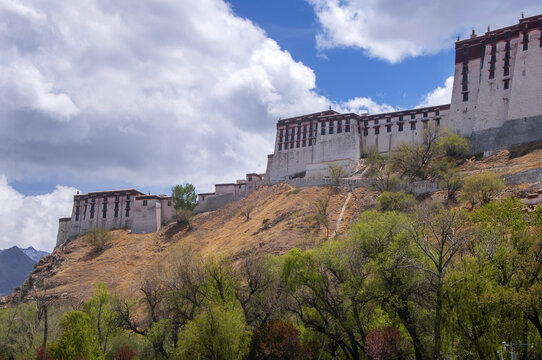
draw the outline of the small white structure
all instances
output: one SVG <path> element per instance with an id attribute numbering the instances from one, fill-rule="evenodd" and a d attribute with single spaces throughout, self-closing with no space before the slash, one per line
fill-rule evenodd
<path id="1" fill-rule="evenodd" d="M 59 228 L 57 238 L 57 246 L 65 243 L 68 239 L 85 234 L 90 228 L 111 229 L 118 229 L 122 228 L 129 229 L 133 233 L 149 233 L 158 231 L 161 226 L 171 221 L 176 214 L 171 197 L 164 195 L 147 195 L 135 189 L 127 189 L 125 190 L 117 190 L 97 192 L 91 192 L 87 194 L 78 194 L 74 196 L 74 203 L 71 217 L 59 219 Z"/>
<path id="2" fill-rule="evenodd" d="M 198 193 L 198 202 L 194 210 L 197 213 L 212 211 L 217 209 L 229 203 L 243 198 L 255 190 L 258 185 L 264 180 L 265 175 L 263 174 L 249 173 L 244 180 L 238 180 L 234 183 L 215 184 L 215 192 L 211 193 Z"/>

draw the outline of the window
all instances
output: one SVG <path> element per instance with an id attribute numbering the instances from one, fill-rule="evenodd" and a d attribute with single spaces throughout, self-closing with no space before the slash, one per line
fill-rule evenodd
<path id="1" fill-rule="evenodd" d="M 279 144 L 278 147 L 278 151 L 281 151 L 282 149 L 282 144 Z"/>
<path id="2" fill-rule="evenodd" d="M 411 114 L 411 119 L 415 119 L 416 115 L 415 117 L 415 114 Z"/>
<path id="3" fill-rule="evenodd" d="M 302 147 L 306 147 L 306 141 L 305 138 L 302 142 Z"/>
<path id="4" fill-rule="evenodd" d="M 496 53 L 496 44 L 494 44 L 494 46 L 493 44 L 491 48 L 492 60 L 495 58 L 493 57 Z"/>
<path id="5" fill-rule="evenodd" d="M 466 93 L 463 93 L 463 102 L 469 101 L 468 100 L 468 92 L 464 92 Z"/>
<path id="6" fill-rule="evenodd" d="M 279 137 L 282 138 L 283 134 L 283 129 L 280 129 L 279 133 Z"/>
<path id="7" fill-rule="evenodd" d="M 412 130 L 416 130 L 416 124 L 415 122 L 411 122 L 410 125 L 410 129 Z"/>
<path id="8" fill-rule="evenodd" d="M 321 135 L 326 135 L 326 133 L 325 122 L 322 122 L 321 125 Z"/>
<path id="9" fill-rule="evenodd" d="M 363 134 L 364 136 L 368 136 L 368 129 L 366 128 L 363 129 Z"/>
<path id="10" fill-rule="evenodd" d="M 104 197 L 103 200 L 103 202 L 107 202 L 107 197 Z"/>
<path id="11" fill-rule="evenodd" d="M 495 77 L 495 72 L 494 70 L 490 70 L 489 73 L 489 79 L 494 79 Z"/>
<path id="12" fill-rule="evenodd" d="M 80 200 L 77 200 L 76 203 L 78 205 L 80 205 Z"/>
<path id="13" fill-rule="evenodd" d="M 386 125 L 387 129 L 387 133 L 390 133 L 392 130 L 392 125 Z"/>
<path id="14" fill-rule="evenodd" d="M 463 84 L 462 87 L 462 91 L 468 91 L 468 85 L 467 84 Z"/>
<path id="15" fill-rule="evenodd" d="M 403 131 L 403 123 L 398 123 L 398 131 L 401 132 Z"/>
<path id="16" fill-rule="evenodd" d="M 91 203 L 95 203 L 95 198 L 92 198 L 91 201 Z"/>
<path id="17" fill-rule="evenodd" d="M 290 141 L 293 142 L 295 138 L 294 129 L 291 129 L 291 134 Z"/>
<path id="18" fill-rule="evenodd" d="M 391 122 L 391 117 L 387 117 L 386 120 L 387 123 Z"/>
<path id="19" fill-rule="evenodd" d="M 125 212 L 125 216 L 128 217 L 129 217 L 130 209 L 130 202 L 127 202 L 126 205 Z"/>
<path id="20" fill-rule="evenodd" d="M 172 204 L 172 201 L 170 200 L 167 201 L 167 205 L 169 208 Z"/>
<path id="21" fill-rule="evenodd" d="M 300 143 L 299 139 L 296 143 L 296 148 L 299 148 L 300 147 Z"/>
<path id="22" fill-rule="evenodd" d="M 526 33 L 524 33 L 523 38 L 523 51 L 529 50 L 528 49 L 529 35 Z"/>
<path id="23" fill-rule="evenodd" d="M 509 89 L 509 79 L 505 79 L 507 80 L 504 80 L 504 89 Z"/>
<path id="24" fill-rule="evenodd" d="M 505 45 L 505 49 L 508 53 L 509 52 L 511 48 L 510 45 L 510 41 L 507 41 Z M 510 33 L 506 34 L 509 35 L 509 34 Z"/>
<path id="25" fill-rule="evenodd" d="M 337 133 L 342 133 L 342 120 L 338 120 L 337 127 Z"/>
<path id="26" fill-rule="evenodd" d="M 375 127 L 374 130 L 375 135 L 378 135 L 379 133 L 379 127 Z"/>
<path id="27" fill-rule="evenodd" d="M 95 206 L 94 204 L 91 204 L 90 213 L 90 219 L 93 219 L 94 218 Z"/>
<path id="28" fill-rule="evenodd" d="M 368 120 L 364 120 L 364 126 L 367 127 L 368 127 Z"/>
<path id="29" fill-rule="evenodd" d="M 503 76 L 508 76 L 509 74 L 509 68 L 507 67 L 504 68 Z"/>
<path id="30" fill-rule="evenodd" d="M 427 118 L 428 117 L 428 113 L 426 112 L 424 112 L 423 115 L 424 118 Z"/>
<path id="31" fill-rule="evenodd" d="M 435 110 L 435 116 L 440 116 L 440 111 L 439 110 Z"/>
<path id="32" fill-rule="evenodd" d="M 379 124 L 379 119 L 374 119 L 374 123 L 375 125 Z"/>
<path id="33" fill-rule="evenodd" d="M 115 204 L 114 213 L 114 217 L 117 218 L 118 218 L 119 212 L 119 204 L 117 201 Z"/>
<path id="34" fill-rule="evenodd" d="M 79 221 L 79 218 L 80 210 L 79 206 L 76 207 L 75 216 L 75 221 Z"/>
<path id="35" fill-rule="evenodd" d="M 312 139 L 309 139 L 308 144 L 308 146 L 312 146 Z"/>
<path id="36" fill-rule="evenodd" d="M 107 211 L 107 204 L 105 203 L 104 202 L 102 212 L 102 216 L 105 220 L 106 217 Z"/>
<path id="37" fill-rule="evenodd" d="M 398 121 L 403 121 L 403 115 L 400 115 Z"/>
<path id="38" fill-rule="evenodd" d="M 330 121 L 329 124 L 329 134 L 334 134 L 334 125 L 333 121 Z"/>
<path id="39" fill-rule="evenodd" d="M 346 132 L 350 132 L 350 119 L 346 119 L 345 133 Z"/>
<path id="40" fill-rule="evenodd" d="M 143 206 L 147 206 L 148 202 L 147 200 L 143 200 Z"/>
<path id="41" fill-rule="evenodd" d="M 115 197 L 115 201 L 118 202 L 119 201 L 119 197 L 117 194 Z"/>

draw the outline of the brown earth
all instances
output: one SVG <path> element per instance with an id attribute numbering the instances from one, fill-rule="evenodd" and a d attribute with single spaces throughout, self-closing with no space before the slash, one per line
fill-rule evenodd
<path id="1" fill-rule="evenodd" d="M 328 211 L 330 220 L 329 235 L 335 230 L 336 221 L 347 196 L 347 191 L 321 187 L 295 189 L 288 185 L 280 184 L 269 187 L 262 187 L 244 199 L 227 205 L 216 211 L 198 215 L 191 230 L 177 224 L 170 224 L 157 233 L 147 234 L 131 234 L 125 230 L 112 230 L 113 239 L 102 252 L 94 253 L 83 237 L 76 238 L 63 246 L 55 249 L 52 254 L 43 259 L 25 282 L 7 301 L 22 299 L 29 300 L 37 294 L 42 294 L 44 283 L 47 288 L 47 295 L 66 303 L 77 304 L 93 295 L 93 284 L 104 282 L 112 292 L 133 298 L 140 296 L 139 288 L 145 273 L 165 260 L 168 253 L 178 247 L 189 246 L 201 255 L 226 256 L 236 259 L 246 250 L 254 249 L 261 254 L 282 254 L 295 247 L 306 249 L 312 248 L 326 237 L 326 229 L 317 230 L 310 220 L 313 204 L 320 197 L 330 196 Z M 361 212 L 374 204 L 376 193 L 366 189 L 355 189 L 343 216 L 338 235 L 345 233 Z M 249 204 L 255 206 L 248 221 L 240 212 Z"/>
<path id="2" fill-rule="evenodd" d="M 68 303 L 79 303 L 93 295 L 93 285 L 103 281 L 112 292 L 131 297 L 140 297 L 139 288 L 145 273 L 164 261 L 169 253 L 187 246 L 204 256 L 228 256 L 236 260 L 247 250 L 254 250 L 260 254 L 282 254 L 295 247 L 303 249 L 312 248 L 326 238 L 326 229 L 317 230 L 310 219 L 315 201 L 319 198 L 330 196 L 328 214 L 330 219 L 329 234 L 335 229 L 336 221 L 347 196 L 347 191 L 323 187 L 295 189 L 285 183 L 269 187 L 262 187 L 244 199 L 227 205 L 216 211 L 196 216 L 192 230 L 178 224 L 170 224 L 157 233 L 147 234 L 131 234 L 124 230 L 112 231 L 113 239 L 102 252 L 94 253 L 83 237 L 76 238 L 63 246 L 55 249 L 52 254 L 41 260 L 34 271 L 25 282 L 12 296 L 0 301 L 0 306 L 18 299 L 29 300 L 46 286 L 48 295 Z M 468 175 L 489 170 L 502 175 L 542 167 L 542 148 L 523 156 L 511 159 L 508 151 L 503 151 L 479 161 L 468 159 L 460 166 L 461 173 Z M 338 233 L 338 237 L 346 233 L 362 211 L 374 206 L 377 193 L 367 189 L 355 189 L 347 206 Z M 503 194 L 520 196 L 541 184 L 522 184 L 508 187 Z M 240 213 L 248 207 L 254 207 L 248 220 Z M 438 192 L 431 197 L 444 200 L 446 194 Z"/>

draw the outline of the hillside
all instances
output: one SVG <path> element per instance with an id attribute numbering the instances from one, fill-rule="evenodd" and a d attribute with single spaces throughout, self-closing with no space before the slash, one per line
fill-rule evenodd
<path id="1" fill-rule="evenodd" d="M 104 282 L 116 293 L 132 297 L 140 296 L 138 290 L 145 273 L 164 260 L 168 253 L 178 247 L 189 246 L 202 255 L 228 255 L 235 259 L 245 250 L 256 248 L 259 253 L 283 254 L 295 246 L 304 249 L 312 247 L 327 235 L 323 228 L 317 233 L 308 218 L 315 200 L 321 197 L 330 196 L 328 211 L 330 220 L 330 235 L 348 194 L 344 191 L 336 192 L 329 188 L 306 188 L 297 190 L 287 185 L 280 184 L 270 187 L 262 187 L 244 199 L 230 204 L 216 211 L 197 216 L 192 230 L 181 229 L 177 224 L 171 224 L 157 233 L 147 234 L 131 234 L 124 230 L 112 230 L 113 240 L 100 254 L 93 254 L 84 237 L 80 237 L 54 250 L 52 254 L 42 259 L 20 290 L 15 292 L 14 298 L 31 299 L 36 289 L 41 290 L 46 283 L 48 295 L 66 302 L 77 303 L 92 295 L 94 283 Z M 357 189 L 353 193 L 344 213 L 338 235 L 346 231 L 362 210 L 374 204 L 375 193 L 366 189 Z M 248 222 L 240 213 L 240 209 L 252 203 L 255 207 Z"/>
<path id="2" fill-rule="evenodd" d="M 10 294 L 13 290 L 16 287 L 23 283 L 29 274 L 33 269 L 35 262 L 23 252 L 23 250 L 15 246 L 14 247 L 0 251 L 0 296 L 4 296 Z"/>
<path id="3" fill-rule="evenodd" d="M 227 256 L 236 260 L 247 250 L 254 250 L 260 254 L 282 254 L 294 247 L 305 249 L 312 248 L 326 237 L 326 229 L 316 230 L 310 219 L 315 200 L 329 196 L 328 216 L 330 220 L 329 235 L 333 232 L 342 207 L 348 194 L 346 190 L 335 191 L 331 188 L 319 187 L 295 189 L 285 183 L 269 187 L 262 187 L 244 199 L 230 204 L 216 211 L 197 215 L 193 227 L 190 231 L 176 224 L 170 224 L 157 233 L 147 234 L 131 234 L 124 230 L 112 230 L 113 240 L 101 253 L 93 254 L 84 237 L 78 238 L 54 250 L 52 254 L 42 259 L 20 290 L 15 292 L 15 298 L 31 299 L 34 291 L 42 289 L 45 283 L 49 295 L 67 302 L 78 302 L 92 296 L 94 283 L 104 282 L 116 293 L 131 297 L 138 297 L 140 284 L 146 273 L 165 260 L 170 252 L 181 251 L 189 247 L 203 256 Z M 462 174 L 468 175 L 482 171 L 491 171 L 501 174 L 517 173 L 530 169 L 541 167 L 542 150 L 536 150 L 524 156 L 511 159 L 507 150 L 480 161 L 468 159 L 460 167 Z M 350 225 L 364 209 L 374 206 L 377 193 L 367 189 L 355 189 L 346 207 L 338 233 L 339 237 L 348 230 Z M 519 196 L 541 185 L 537 184 L 509 185 L 504 193 Z M 240 212 L 248 206 L 254 208 L 248 221 Z M 445 194 L 438 192 L 433 197 L 444 199 Z"/>

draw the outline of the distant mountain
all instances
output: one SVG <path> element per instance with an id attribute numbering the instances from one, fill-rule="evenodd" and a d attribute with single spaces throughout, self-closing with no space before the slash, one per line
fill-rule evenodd
<path id="1" fill-rule="evenodd" d="M 21 250 L 30 258 L 35 262 L 37 262 L 43 257 L 49 254 L 48 252 L 37 250 L 32 247 L 32 246 L 25 249 L 19 249 Z"/>
<path id="2" fill-rule="evenodd" d="M 32 247 L 21 249 L 15 246 L 14 247 L 0 251 L 0 296 L 10 295 L 14 288 L 22 284 L 34 267 L 34 264 L 43 256 L 48 254 L 45 252 L 36 250 Z"/>

